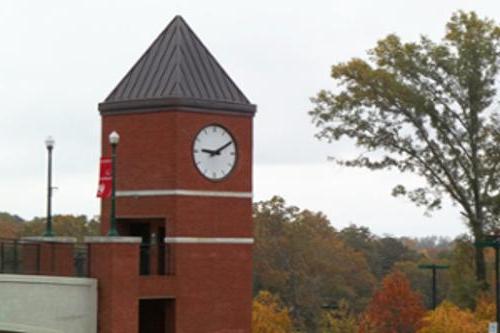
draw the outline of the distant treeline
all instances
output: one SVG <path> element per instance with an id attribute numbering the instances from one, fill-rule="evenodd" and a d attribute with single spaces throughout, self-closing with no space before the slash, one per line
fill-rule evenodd
<path id="1" fill-rule="evenodd" d="M 254 250 L 254 295 L 257 300 L 278 300 L 290 321 L 290 330 L 304 332 L 344 332 L 324 328 L 343 315 L 357 329 L 358 325 L 384 278 L 399 271 L 408 279 L 412 289 L 422 297 L 423 305 L 429 308 L 431 304 L 431 274 L 429 270 L 419 269 L 418 265 L 432 263 L 446 264 L 451 267 L 438 273 L 438 301 L 447 300 L 463 308 L 474 309 L 480 292 L 474 273 L 474 247 L 470 237 L 465 235 L 452 239 L 434 236 L 419 238 L 383 236 L 374 235 L 367 227 L 353 225 L 337 230 L 324 214 L 286 205 L 284 198 L 274 197 L 270 200 L 255 203 L 253 209 L 255 243 Z M 56 234 L 62 236 L 74 236 L 81 240 L 87 235 L 99 235 L 99 217 L 89 218 L 83 215 L 54 215 L 53 228 Z M 45 227 L 45 218 L 37 217 L 31 220 L 24 220 L 19 216 L 7 213 L 0 213 L 0 238 L 18 238 L 24 236 L 42 235 Z M 489 272 L 493 272 L 493 253 L 487 252 Z"/>

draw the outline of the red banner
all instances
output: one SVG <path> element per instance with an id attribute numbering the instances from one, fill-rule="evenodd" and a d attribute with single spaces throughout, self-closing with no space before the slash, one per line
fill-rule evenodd
<path id="1" fill-rule="evenodd" d="M 112 162 L 111 158 L 101 157 L 100 164 L 100 168 L 99 185 L 97 193 L 97 197 L 102 198 L 110 198 L 112 191 Z"/>

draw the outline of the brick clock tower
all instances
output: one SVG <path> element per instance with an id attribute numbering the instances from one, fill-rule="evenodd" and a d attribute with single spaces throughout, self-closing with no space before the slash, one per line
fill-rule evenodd
<path id="1" fill-rule="evenodd" d="M 251 332 L 252 272 L 252 121 L 256 110 L 182 18 L 177 15 L 99 106 L 102 122 L 102 155 L 110 156 L 109 134 L 113 131 L 119 132 L 120 140 L 117 147 L 116 198 L 116 214 L 119 235 L 140 237 L 141 242 L 135 250 L 117 251 L 117 261 L 109 265 L 110 272 L 99 276 L 99 332 L 139 332 L 143 333 L 166 332 L 235 332 Z M 102 202 L 102 234 L 106 234 L 110 226 L 110 200 L 105 198 Z M 113 251 L 101 248 L 102 256 L 109 255 Z M 98 260 L 98 248 L 92 260 Z"/>

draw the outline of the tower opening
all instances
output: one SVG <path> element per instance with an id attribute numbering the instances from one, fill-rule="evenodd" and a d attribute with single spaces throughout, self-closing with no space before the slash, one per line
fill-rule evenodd
<path id="1" fill-rule="evenodd" d="M 141 299 L 139 302 L 139 333 L 175 333 L 175 299 Z"/>

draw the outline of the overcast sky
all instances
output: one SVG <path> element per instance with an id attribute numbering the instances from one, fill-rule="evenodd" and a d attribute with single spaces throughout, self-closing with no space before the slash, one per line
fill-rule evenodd
<path id="1" fill-rule="evenodd" d="M 363 57 L 376 41 L 390 33 L 396 33 L 407 41 L 415 40 L 422 33 L 437 41 L 443 36 L 445 24 L 455 10 L 474 10 L 500 22 L 500 2 L 492 0 L 478 1 L 441 0 L 437 1 L 366 0 L 268 1 L 219 1 L 87 0 L 83 1 L 53 0 L 1 0 L 0 13 L 0 209 L 27 218 L 44 215 L 46 202 L 46 152 L 43 141 L 48 134 L 56 139 L 54 155 L 54 183 L 58 188 L 53 201 L 53 213 L 96 215 L 99 211 L 99 201 L 95 197 L 99 159 L 100 119 L 97 106 L 175 15 L 181 14 L 250 100 L 259 106 L 255 121 L 254 200 L 265 200 L 280 194 L 289 204 L 326 213 L 337 229 L 352 223 L 368 226 L 376 234 L 421 236 L 432 235 L 454 236 L 467 231 L 456 207 L 449 205 L 429 218 L 422 211 L 403 199 L 391 197 L 390 192 L 395 184 L 418 185 L 418 178 L 393 172 L 373 172 L 340 168 L 327 162 L 327 156 L 345 157 L 355 153 L 350 144 L 326 144 L 313 139 L 315 131 L 306 112 L 312 108 L 309 98 L 321 89 L 335 87 L 329 76 L 330 65 L 356 57 Z"/>

